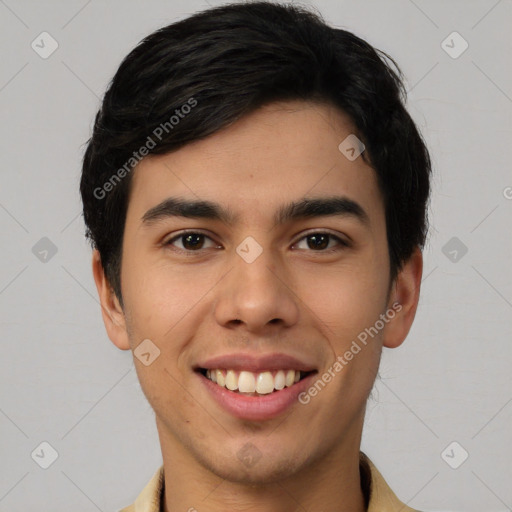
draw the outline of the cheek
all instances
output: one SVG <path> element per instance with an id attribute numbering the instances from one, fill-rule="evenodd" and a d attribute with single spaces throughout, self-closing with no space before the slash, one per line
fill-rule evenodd
<path id="1" fill-rule="evenodd" d="M 346 263 L 330 269 L 324 268 L 311 275 L 311 279 L 306 276 L 305 281 L 310 290 L 315 290 L 315 294 L 321 299 L 321 303 L 336 308 L 336 306 L 350 309 L 359 307 L 363 304 L 370 305 L 374 304 L 381 305 L 381 296 L 385 290 L 386 286 L 384 271 L 373 256 L 357 261 L 351 260 Z M 313 285 L 316 280 L 317 286 Z"/>
<path id="2" fill-rule="evenodd" d="M 147 337 L 161 338 L 192 310 L 205 292 L 199 282 L 194 278 L 176 270 L 166 263 L 159 263 L 151 265 L 145 264 L 140 263 L 130 262 L 124 274 L 123 290 L 126 297 L 126 304 L 130 307 L 132 328 Z"/>
<path id="3" fill-rule="evenodd" d="M 325 328 L 325 334 L 331 341 L 332 348 L 339 354 L 345 351 L 358 336 L 377 321 L 385 306 L 387 287 L 387 281 L 383 278 L 382 271 L 375 266 L 366 265 L 357 269 L 353 267 L 347 267 L 320 278 L 308 279 L 303 282 L 303 296 L 306 304 L 310 305 L 316 316 L 323 324 Z M 316 287 L 312 288 L 314 280 Z M 311 290 L 316 290 L 312 294 Z"/>

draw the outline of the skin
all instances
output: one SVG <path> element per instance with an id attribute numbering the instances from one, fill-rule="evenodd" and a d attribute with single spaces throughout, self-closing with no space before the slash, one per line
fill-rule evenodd
<path id="1" fill-rule="evenodd" d="M 288 511 L 361 512 L 365 510 L 359 475 L 359 454 L 366 402 L 377 375 L 382 347 L 396 348 L 405 340 L 414 318 L 418 302 L 422 270 L 422 254 L 418 247 L 391 284 L 384 207 L 374 170 L 360 158 L 350 162 L 337 147 L 354 130 L 348 117 L 332 106 L 301 102 L 283 102 L 265 106 L 221 131 L 170 154 L 145 157 L 134 171 L 122 251 L 121 285 L 124 303 L 122 309 L 105 276 L 98 253 L 93 253 L 93 270 L 109 339 L 121 350 L 135 349 L 142 340 L 149 338 L 160 350 L 160 356 L 147 367 L 134 356 L 134 364 L 144 393 L 155 412 L 165 471 L 165 512 L 190 510 L 279 512 Z M 192 368 L 201 358 L 243 350 L 259 354 L 280 351 L 295 355 L 313 364 L 322 375 L 351 345 L 357 335 L 375 323 L 397 301 L 403 307 L 308 405 L 296 403 L 281 416 L 261 422 L 238 420 L 212 401 Z M 272 215 L 281 205 L 306 197 L 327 197 L 335 191 L 357 201 L 369 215 L 368 227 L 353 217 L 326 216 L 302 219 L 275 226 Z M 145 227 L 141 219 L 145 212 L 169 196 L 216 201 L 240 216 L 234 225 L 215 220 L 170 217 Z M 208 236 L 199 251 L 187 244 L 191 257 L 177 251 L 187 243 L 182 238 L 167 246 L 162 244 L 184 229 L 199 230 Z M 261 245 L 263 253 L 249 265 L 234 250 L 249 235 Z M 330 239 L 328 248 L 317 249 L 304 237 L 312 230 L 336 235 L 351 243 L 347 248 Z M 247 468 L 236 455 L 249 442 L 262 454 L 259 461 Z"/>

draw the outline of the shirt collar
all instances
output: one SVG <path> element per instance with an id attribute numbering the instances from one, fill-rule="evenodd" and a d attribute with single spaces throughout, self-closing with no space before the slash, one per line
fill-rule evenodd
<path id="1" fill-rule="evenodd" d="M 417 512 L 400 501 L 391 489 L 379 471 L 367 455 L 360 451 L 359 463 L 362 489 L 365 496 L 367 507 L 367 512 Z M 164 467 L 162 464 L 131 506 L 122 509 L 120 512 L 162 512 L 163 508 L 162 504 L 164 488 Z"/>

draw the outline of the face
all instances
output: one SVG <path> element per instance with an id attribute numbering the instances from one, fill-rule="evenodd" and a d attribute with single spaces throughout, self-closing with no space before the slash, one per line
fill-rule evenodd
<path id="1" fill-rule="evenodd" d="M 105 320 L 110 338 L 119 348 L 135 350 L 144 339 L 150 351 L 145 364 L 133 357 L 142 389 L 155 412 L 162 446 L 181 455 L 182 464 L 204 468 L 230 481 L 261 483 L 296 474 L 328 458 L 358 452 L 366 402 L 378 369 L 382 345 L 395 346 L 403 341 L 413 318 L 417 295 L 403 292 L 418 286 L 418 266 L 413 279 L 391 287 L 384 206 L 373 169 L 360 157 L 350 161 L 337 147 L 353 130 L 348 118 L 332 107 L 299 101 L 268 105 L 218 133 L 167 155 L 146 157 L 134 171 L 123 243 L 121 281 L 124 309 L 101 300 L 113 315 Z M 262 392 L 256 395 L 223 388 L 205 376 L 204 370 L 229 381 L 228 387 L 251 385 L 253 377 Z M 405 303 L 403 311 L 384 317 L 397 299 Z M 296 382 L 269 393 L 287 375 Z M 362 343 L 363 332 L 371 327 L 378 332 Z M 98 267 L 94 273 L 102 295 Z M 153 361 L 155 346 L 161 352 Z"/>

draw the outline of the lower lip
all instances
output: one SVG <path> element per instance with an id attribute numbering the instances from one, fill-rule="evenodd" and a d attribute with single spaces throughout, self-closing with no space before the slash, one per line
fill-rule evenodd
<path id="1" fill-rule="evenodd" d="M 310 387 L 312 378 L 317 374 L 314 372 L 289 387 L 286 387 L 281 390 L 259 396 L 249 396 L 234 392 L 218 385 L 200 373 L 198 375 L 208 391 L 220 406 L 237 418 L 254 421 L 259 421 L 271 419 L 281 414 L 294 404 L 298 402 L 298 395 Z"/>

